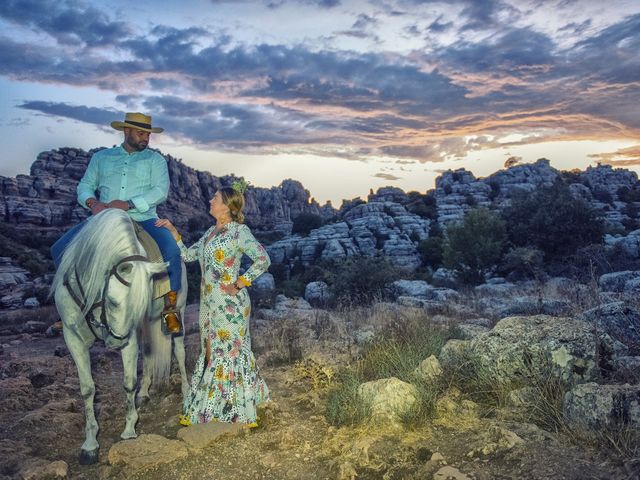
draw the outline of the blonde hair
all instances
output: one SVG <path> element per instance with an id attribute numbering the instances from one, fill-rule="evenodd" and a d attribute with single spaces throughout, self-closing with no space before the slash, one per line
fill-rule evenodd
<path id="1" fill-rule="evenodd" d="M 224 187 L 220 189 L 222 201 L 230 209 L 230 216 L 232 220 L 238 223 L 244 223 L 244 217 L 243 210 L 245 202 L 244 199 L 244 195 L 231 187 Z"/>

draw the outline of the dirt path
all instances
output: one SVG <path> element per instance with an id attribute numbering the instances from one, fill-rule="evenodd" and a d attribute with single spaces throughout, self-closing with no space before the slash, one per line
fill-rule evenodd
<path id="1" fill-rule="evenodd" d="M 137 480 L 176 479 L 368 479 L 430 479 L 445 466 L 457 469 L 460 479 L 625 479 L 640 478 L 631 468 L 613 464 L 597 452 L 571 445 L 558 436 L 525 424 L 505 424 L 488 418 L 471 427 L 432 426 L 414 431 L 401 431 L 370 428 L 334 428 L 325 419 L 321 392 L 314 391 L 310 384 L 298 376 L 293 366 L 265 367 L 262 372 L 271 390 L 273 402 L 263 413 L 260 427 L 234 437 L 225 437 L 205 451 L 194 452 L 185 460 L 135 473 L 108 464 L 108 450 L 118 440 L 124 424 L 124 394 L 121 387 L 122 370 L 119 354 L 99 346 L 94 347 L 92 354 L 97 388 L 96 409 L 101 428 L 99 439 L 101 445 L 100 464 L 92 466 L 79 466 L 77 456 L 83 438 L 84 415 L 75 368 L 61 338 L 23 337 L 0 338 L 5 346 L 0 361 L 0 479 L 21 478 L 21 472 L 30 465 L 62 460 L 69 465 L 69 478 L 80 479 L 124 478 Z M 179 427 L 177 421 L 180 405 L 178 376 L 174 373 L 171 386 L 156 394 L 151 402 L 140 409 L 138 434 L 153 433 L 175 440 Z M 471 451 L 491 445 L 491 431 L 498 426 L 517 435 L 524 441 L 516 446 L 497 448 L 485 455 L 468 455 Z M 197 335 L 194 331 L 187 338 L 189 369 L 197 352 Z"/>

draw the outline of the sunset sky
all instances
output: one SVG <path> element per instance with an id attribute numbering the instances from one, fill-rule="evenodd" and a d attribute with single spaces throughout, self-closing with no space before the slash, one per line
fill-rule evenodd
<path id="1" fill-rule="evenodd" d="M 88 149 L 121 143 L 121 134 L 107 126 L 111 120 L 123 120 L 125 111 L 140 111 L 153 115 L 154 125 L 166 128 L 165 133 L 152 136 L 151 145 L 191 166 L 220 176 L 234 172 L 258 186 L 271 187 L 288 178 L 299 179 L 319 202 L 330 200 L 338 207 L 342 199 L 367 195 L 369 189 L 387 185 L 424 192 L 434 187 L 434 180 L 443 170 L 465 168 L 482 177 L 502 168 L 508 158 L 528 163 L 545 156 L 556 169 L 583 168 L 601 161 L 640 172 L 640 0 L 561 0 L 557 1 L 483 0 L 266 0 L 262 1 L 176 0 L 165 1 L 1 0 L 0 5 L 0 141 L 2 148 L 0 175 L 27 174 L 38 152 L 66 146 Z"/>

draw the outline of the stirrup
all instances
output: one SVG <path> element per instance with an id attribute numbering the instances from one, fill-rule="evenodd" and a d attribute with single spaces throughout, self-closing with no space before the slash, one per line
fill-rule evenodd
<path id="1" fill-rule="evenodd" d="M 179 311 L 173 308 L 170 308 L 162 311 L 161 318 L 162 322 L 161 325 L 163 333 L 166 335 L 180 334 L 183 330 L 183 327 Z M 171 316 L 175 316 L 175 320 L 170 318 Z"/>

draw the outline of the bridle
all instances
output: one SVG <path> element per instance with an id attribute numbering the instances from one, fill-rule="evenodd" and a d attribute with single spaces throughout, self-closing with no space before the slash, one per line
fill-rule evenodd
<path id="1" fill-rule="evenodd" d="M 109 283 L 112 276 L 125 286 L 130 287 L 131 283 L 124 279 L 117 271 L 118 267 L 124 263 L 132 261 L 151 262 L 147 257 L 140 255 L 132 255 L 123 258 L 113 266 L 107 275 L 102 293 L 102 298 L 91 306 L 84 318 L 91 331 L 97 340 L 105 340 L 96 334 L 96 328 L 105 330 L 107 334 L 117 340 L 127 340 L 131 334 L 131 329 L 124 335 L 119 335 L 114 332 L 107 321 L 106 303 L 105 300 L 107 298 Z M 64 280 L 63 285 L 82 312 L 86 307 L 84 290 L 80 282 L 77 270 L 74 268 L 75 280 L 80 293 L 80 297 L 75 293 L 70 284 L 68 277 Z M 93 311 L 97 308 L 101 308 L 100 321 L 96 321 Z"/>

